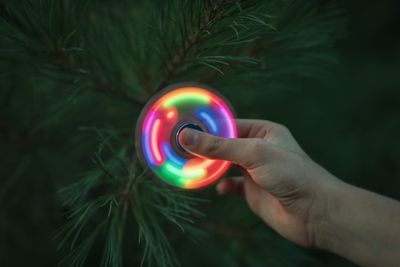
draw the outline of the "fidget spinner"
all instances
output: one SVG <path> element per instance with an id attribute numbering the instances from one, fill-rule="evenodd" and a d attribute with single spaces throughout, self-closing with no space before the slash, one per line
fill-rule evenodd
<path id="1" fill-rule="evenodd" d="M 169 86 L 151 98 L 142 111 L 136 129 L 136 145 L 139 156 L 143 164 L 162 180 L 176 187 L 191 189 L 204 187 L 211 184 L 223 175 L 230 166 L 230 162 L 221 160 L 210 159 L 191 154 L 182 147 L 179 142 L 179 135 L 183 129 L 189 128 L 226 138 L 237 138 L 237 129 L 232 109 L 225 99 L 214 90 L 200 84 L 187 83 Z"/>

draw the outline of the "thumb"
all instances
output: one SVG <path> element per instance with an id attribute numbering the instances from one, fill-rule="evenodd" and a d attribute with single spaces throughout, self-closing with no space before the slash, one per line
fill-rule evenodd
<path id="1" fill-rule="evenodd" d="M 185 128 L 179 135 L 179 143 L 190 153 L 203 157 L 230 161 L 245 168 L 251 168 L 259 162 L 262 158 L 257 148 L 261 143 L 258 139 L 230 138 L 223 138 L 189 128 Z"/>

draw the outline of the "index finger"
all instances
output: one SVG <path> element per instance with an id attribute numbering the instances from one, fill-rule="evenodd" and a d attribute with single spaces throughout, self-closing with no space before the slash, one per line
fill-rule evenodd
<path id="1" fill-rule="evenodd" d="M 237 126 L 238 130 L 238 137 L 243 138 L 261 138 L 265 137 L 268 132 L 276 127 L 277 123 L 270 121 L 266 120 L 246 119 L 236 119 Z"/>

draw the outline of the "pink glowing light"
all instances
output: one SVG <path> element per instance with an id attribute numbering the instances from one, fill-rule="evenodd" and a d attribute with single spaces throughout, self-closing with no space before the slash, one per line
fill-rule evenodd
<path id="1" fill-rule="evenodd" d="M 159 144 L 158 140 L 160 128 L 161 121 L 160 119 L 156 119 L 153 126 L 151 133 L 151 149 L 153 154 L 156 161 L 156 163 L 161 164 L 163 161 L 159 148 Z"/>

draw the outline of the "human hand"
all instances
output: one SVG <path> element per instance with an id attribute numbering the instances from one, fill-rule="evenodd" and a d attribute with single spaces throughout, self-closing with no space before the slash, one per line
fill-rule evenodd
<path id="1" fill-rule="evenodd" d="M 180 136 L 180 144 L 191 153 L 204 157 L 230 161 L 244 168 L 246 177 L 235 177 L 231 179 L 223 179 L 217 186 L 217 190 L 222 194 L 243 192 L 249 206 L 253 212 L 284 237 L 302 246 L 315 246 L 317 224 L 323 223 L 330 191 L 326 189 L 339 183 L 340 181 L 309 158 L 297 143 L 287 128 L 279 124 L 268 121 L 256 120 L 241 120 L 237 120 L 239 138 L 233 139 L 227 139 L 190 129 L 184 129 Z"/>

